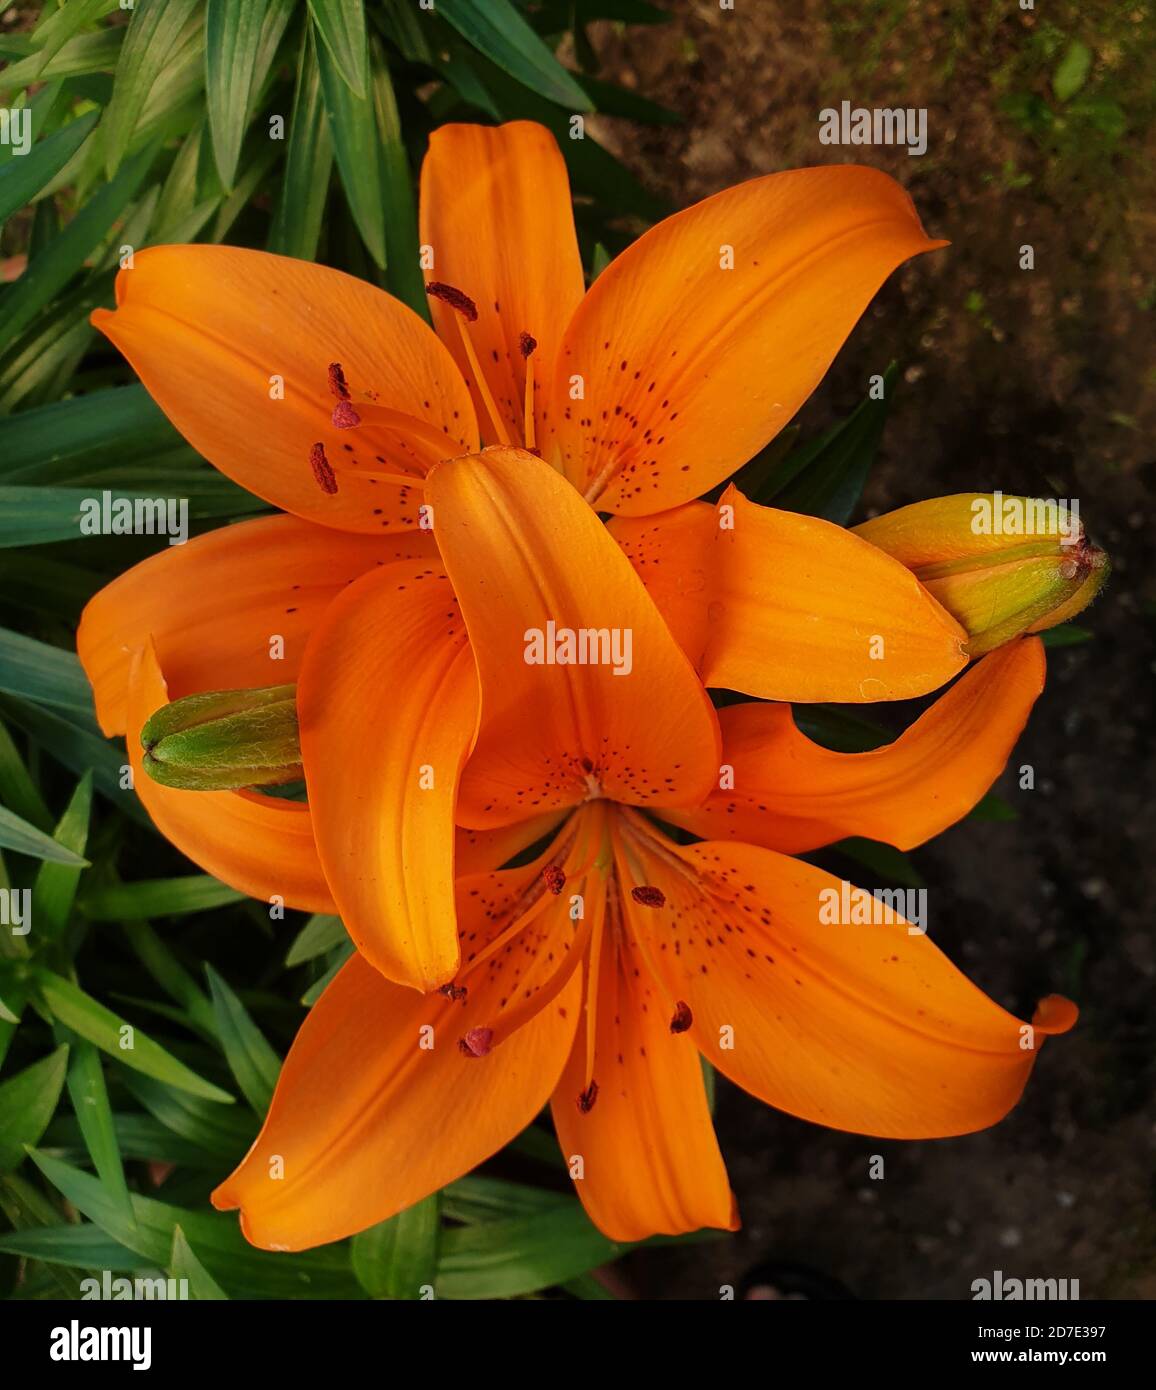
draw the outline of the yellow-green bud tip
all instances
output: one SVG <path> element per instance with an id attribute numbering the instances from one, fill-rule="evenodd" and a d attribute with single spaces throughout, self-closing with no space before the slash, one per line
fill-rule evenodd
<path id="1" fill-rule="evenodd" d="M 1100 593 L 1111 569 L 1106 554 L 1088 541 L 1079 520 L 1079 504 L 994 494 L 960 494 L 914 504 L 855 527 L 856 533 L 903 563 L 967 632 L 969 654 L 979 656 L 1025 633 L 1039 633 L 1075 617 Z"/>

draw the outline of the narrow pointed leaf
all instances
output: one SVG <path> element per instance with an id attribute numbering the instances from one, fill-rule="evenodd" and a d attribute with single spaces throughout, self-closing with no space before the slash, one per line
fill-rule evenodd
<path id="1" fill-rule="evenodd" d="M 0 805 L 0 848 L 6 848 L 31 857 L 58 864 L 83 867 L 87 861 L 4 807 Z"/>
<path id="2" fill-rule="evenodd" d="M 818 439 L 791 453 L 756 500 L 772 503 L 777 508 L 818 516 L 841 525 L 846 523 L 857 504 L 880 444 L 892 394 L 898 379 L 897 363 L 891 362 L 883 376 L 883 399 L 864 399 L 853 413 Z"/>
<path id="3" fill-rule="evenodd" d="M 37 1144 L 53 1116 L 65 1081 L 69 1048 L 63 1044 L 49 1055 L 0 1084 L 0 1171 L 10 1171 L 24 1161 L 25 1147 Z"/>
<path id="4" fill-rule="evenodd" d="M 77 35 L 82 28 L 116 8 L 119 0 L 70 0 L 58 9 L 45 14 L 37 25 L 32 37 L 35 49 L 43 69 L 70 39 Z"/>
<path id="5" fill-rule="evenodd" d="M 91 920 L 117 921 L 127 919 L 182 915 L 244 900 L 247 895 L 224 884 L 209 875 L 190 875 L 179 878 L 141 881 L 107 886 L 85 894 L 79 906 Z"/>
<path id="6" fill-rule="evenodd" d="M 251 1018 L 241 1002 L 225 982 L 210 966 L 206 966 L 220 1041 L 230 1068 L 243 1094 L 257 1114 L 263 1117 L 268 1109 L 281 1065 L 279 1058 Z"/>
<path id="7" fill-rule="evenodd" d="M 9 90 L 18 90 L 33 82 L 102 72 L 116 64 L 126 32 L 120 27 L 104 29 L 92 34 L 80 34 L 68 40 L 46 64 L 38 51 L 30 50 L 0 74 L 4 87 Z"/>
<path id="8" fill-rule="evenodd" d="M 292 967 L 314 958 L 342 944 L 348 939 L 341 918 L 330 914 L 314 914 L 306 923 L 295 939 L 285 957 L 285 967 Z"/>
<path id="9" fill-rule="evenodd" d="M 391 292 L 425 318 L 429 318 L 429 304 L 419 257 L 418 219 L 413 193 L 414 181 L 409 167 L 394 90 L 387 66 L 383 58 L 376 64 L 373 79 L 375 114 L 380 144 L 385 196 L 385 228 L 388 269 L 387 284 Z"/>
<path id="10" fill-rule="evenodd" d="M 316 258 L 333 163 L 333 140 L 326 117 L 314 40 L 310 33 L 301 46 L 294 100 L 289 126 L 286 162 L 281 179 L 277 206 L 268 242 L 268 249 L 273 252 L 308 260 Z"/>
<path id="11" fill-rule="evenodd" d="M 117 64 L 112 100 L 106 109 L 101 128 L 105 142 L 105 166 L 108 177 L 113 177 L 126 153 L 150 93 L 160 74 L 165 71 L 182 37 L 185 25 L 197 10 L 197 0 L 135 0 Z"/>
<path id="12" fill-rule="evenodd" d="M 45 862 L 39 870 L 32 891 L 32 914 L 36 941 L 59 939 L 68 923 L 85 862 L 73 865 Z M 54 833 L 54 838 L 61 847 L 79 857 L 86 850 L 92 801 L 92 775 L 90 771 L 82 777 Z"/>
<path id="13" fill-rule="evenodd" d="M 52 817 L 5 724 L 0 723 L 0 804 L 49 837 L 53 826 Z M 3 572 L 0 568 L 0 583 L 4 582 Z M 27 572 L 22 562 L 20 571 Z"/>
<path id="14" fill-rule="evenodd" d="M 95 728 L 91 690 L 78 660 L 73 653 L 5 629 L 0 629 L 0 691 L 54 708 L 74 718 L 78 717 Z"/>
<path id="15" fill-rule="evenodd" d="M 395 1216 L 355 1236 L 351 1243 L 351 1258 L 354 1272 L 362 1286 L 371 1297 L 378 1299 L 421 1300 L 434 1285 L 437 1266 L 437 1254 L 440 1226 L 440 1202 L 436 1193 Z"/>
<path id="16" fill-rule="evenodd" d="M 128 765 L 124 753 L 103 738 L 91 723 L 80 716 L 54 710 L 20 700 L 11 700 L 3 705 L 5 717 L 22 729 L 50 756 L 79 776 L 92 770 L 95 788 L 119 806 L 125 815 L 142 825 L 152 828 L 151 822 L 135 794 L 122 785 Z M 0 671 L 4 657 L 0 649 Z"/>
<path id="17" fill-rule="evenodd" d="M 20 1230 L 0 1235 L 0 1251 L 47 1263 L 118 1272 L 128 1272 L 141 1267 L 144 1262 L 139 1255 L 112 1239 L 97 1225 L 82 1223 L 77 1224 L 50 1225 Z"/>
<path id="18" fill-rule="evenodd" d="M 31 261 L 21 277 L 0 298 L 0 348 L 8 348 L 46 305 L 82 267 L 132 200 L 156 153 L 155 146 L 150 146 L 137 154 L 125 164 L 118 174 L 89 200 L 52 244 Z"/>
<path id="19" fill-rule="evenodd" d="M 41 1000 L 57 1020 L 126 1066 L 192 1094 L 223 1103 L 231 1103 L 233 1099 L 228 1093 L 199 1076 L 170 1053 L 68 980 L 43 968 L 35 968 L 34 977 Z"/>
<path id="20" fill-rule="evenodd" d="M 508 0 L 438 0 L 436 11 L 474 47 L 519 82 L 539 95 L 573 112 L 589 111 L 593 105 L 586 93 Z"/>
<path id="21" fill-rule="evenodd" d="M 247 118 L 266 15 L 267 0 L 207 0 L 205 58 L 207 111 L 217 169 L 225 190 L 232 190 L 247 123 Z"/>
<path id="22" fill-rule="evenodd" d="M 216 1282 L 192 1249 L 179 1223 L 174 1228 L 172 1250 L 168 1271 L 174 1279 L 186 1279 L 189 1299 L 201 1301 L 214 1301 L 227 1300 L 228 1296 Z"/>
<path id="23" fill-rule="evenodd" d="M 193 1145 L 223 1170 L 239 1161 L 256 1136 L 257 1126 L 248 1111 L 235 1105 L 226 1106 L 191 1095 L 137 1073 L 130 1073 L 125 1076 L 126 1089 L 148 1111 L 150 1116 L 172 1134 Z"/>
<path id="24" fill-rule="evenodd" d="M 131 948 L 152 978 L 179 1004 L 192 1029 L 211 1039 L 216 1039 L 216 1019 L 211 1003 L 191 974 L 184 968 L 168 946 L 147 921 L 122 921 L 121 926 Z"/>
<path id="25" fill-rule="evenodd" d="M 366 99 L 369 88 L 369 69 L 365 12 L 362 0 L 307 0 L 314 28 L 331 62 L 332 70 L 357 98 Z"/>
<path id="26" fill-rule="evenodd" d="M 449 1229 L 442 1233 L 438 1264 L 437 1289 L 438 1297 L 470 1299 L 508 1298 L 530 1293 L 568 1280 L 616 1257 L 624 1248 L 599 1232 L 577 1203 L 531 1217 Z"/>
<path id="27" fill-rule="evenodd" d="M 120 1203 L 127 1218 L 131 1217 L 129 1195 L 105 1080 L 98 1050 L 89 1042 L 81 1040 L 73 1045 L 67 1079 L 68 1089 L 89 1157 L 109 1195 Z"/>
<path id="28" fill-rule="evenodd" d="M 315 46 L 324 103 L 332 136 L 337 163 L 348 206 L 358 230 L 375 263 L 382 269 L 387 265 L 384 165 L 373 92 L 368 91 L 361 97 L 344 81 L 332 53 L 319 41 Z"/>
<path id="29" fill-rule="evenodd" d="M 49 1182 L 91 1221 L 113 1239 L 138 1253 L 148 1263 L 165 1268 L 170 1260 L 175 1229 L 179 1225 L 206 1268 L 238 1298 L 358 1298 L 362 1294 L 349 1266 L 348 1248 L 338 1246 L 292 1255 L 259 1251 L 247 1244 L 234 1215 L 196 1211 L 135 1195 L 131 1197 L 134 1221 L 129 1227 L 117 1207 L 111 1203 L 98 1180 L 41 1152 L 33 1152 L 32 1158 Z"/>
<path id="30" fill-rule="evenodd" d="M 108 466 L 126 459 L 147 458 L 151 465 L 172 455 L 196 458 L 142 386 L 136 384 L 104 390 L 43 406 L 0 421 L 0 474 L 9 482 L 80 483 L 105 474 Z M 47 464 L 70 464 L 72 471 L 45 476 L 33 471 Z"/>
<path id="31" fill-rule="evenodd" d="M 98 113 L 90 112 L 72 121 L 60 130 L 38 142 L 25 156 L 9 160 L 0 166 L 0 223 L 21 208 L 29 204 L 74 155 L 95 125 Z"/>

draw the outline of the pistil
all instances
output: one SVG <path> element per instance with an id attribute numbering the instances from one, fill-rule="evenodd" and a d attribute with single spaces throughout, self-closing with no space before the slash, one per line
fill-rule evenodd
<path id="1" fill-rule="evenodd" d="M 525 445 L 528 451 L 535 452 L 536 441 L 534 403 L 534 363 L 533 356 L 538 342 L 528 332 L 522 331 L 519 343 L 521 354 L 525 362 L 526 373 L 524 395 L 524 435 Z"/>

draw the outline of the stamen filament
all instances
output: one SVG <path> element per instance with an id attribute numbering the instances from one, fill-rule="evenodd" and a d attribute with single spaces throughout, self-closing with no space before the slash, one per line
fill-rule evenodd
<path id="1" fill-rule="evenodd" d="M 458 316 L 457 323 L 461 340 L 482 401 L 493 427 L 496 443 L 509 446 L 512 442 L 504 421 L 497 407 L 471 341 L 468 331 L 462 318 Z"/>
<path id="2" fill-rule="evenodd" d="M 501 949 L 509 943 L 510 938 L 517 935 L 549 906 L 553 903 L 554 897 L 540 879 L 535 883 L 536 894 L 530 906 L 510 921 L 489 944 L 470 960 L 466 964 L 463 974 L 472 972 L 491 958 Z"/>
<path id="3" fill-rule="evenodd" d="M 586 973 L 584 1006 L 586 1035 L 585 1039 L 584 1094 L 588 1094 L 593 1083 L 602 949 L 607 932 L 619 910 L 615 875 L 611 873 L 606 882 L 606 889 L 603 896 L 604 912 L 600 912 L 599 930 L 591 935 L 589 946 L 586 956 Z"/>
<path id="4" fill-rule="evenodd" d="M 643 846 L 647 851 L 663 861 L 664 865 L 692 885 L 697 882 L 697 876 L 692 867 L 675 852 L 669 842 L 651 823 L 646 817 L 630 807 L 620 805 L 618 823 L 622 831 L 632 840 Z"/>
<path id="5" fill-rule="evenodd" d="M 624 461 L 620 458 L 616 458 L 607 463 L 595 477 L 584 494 L 584 500 L 593 506 L 598 498 L 617 472 L 621 470 Z"/>
<path id="6" fill-rule="evenodd" d="M 644 931 L 630 931 L 630 940 L 636 945 L 642 956 L 649 974 L 673 1019 L 681 1016 L 681 1010 L 687 1007 L 676 999 L 667 986 L 648 945 Z M 640 864 L 620 834 L 616 825 L 614 831 L 615 846 L 626 861 L 632 877 L 636 880 L 637 886 L 648 886 L 645 882 L 647 877 Z M 629 921 L 629 913 L 625 917 Z"/>
<path id="7" fill-rule="evenodd" d="M 426 285 L 427 293 L 447 304 L 455 311 L 455 318 L 463 347 L 481 397 L 494 431 L 495 438 L 490 442 L 509 446 L 512 442 L 495 402 L 471 341 L 466 324 L 477 320 L 478 312 L 475 304 L 463 291 L 441 282 L 431 282 Z"/>
<path id="8" fill-rule="evenodd" d="M 375 426 L 395 432 L 412 444 L 420 446 L 426 457 L 416 460 L 417 466 L 422 467 L 427 471 L 436 464 L 462 451 L 459 442 L 438 430 L 435 426 L 415 416 L 390 408 L 371 403 L 359 403 L 355 406 L 362 426 Z"/>
<path id="9" fill-rule="evenodd" d="M 556 970 L 540 988 L 528 998 L 523 998 L 512 1008 L 500 1015 L 492 1036 L 494 1045 L 504 1041 L 544 1008 L 565 988 L 585 957 L 587 945 L 596 930 L 600 928 L 605 894 L 599 894 L 591 914 L 581 917 L 576 933 Z M 581 880 L 580 892 L 585 893 L 586 882 L 584 876 Z"/>
<path id="10" fill-rule="evenodd" d="M 520 336 L 520 350 L 525 362 L 526 372 L 524 394 L 523 429 L 525 446 L 528 451 L 535 451 L 536 441 L 534 403 L 534 388 L 535 372 L 533 355 L 537 346 L 536 340 L 527 332 L 522 332 Z"/>

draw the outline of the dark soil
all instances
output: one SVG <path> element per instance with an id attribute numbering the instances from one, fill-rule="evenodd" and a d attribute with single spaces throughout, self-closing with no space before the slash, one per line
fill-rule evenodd
<path id="1" fill-rule="evenodd" d="M 745 178 L 793 166 L 853 160 L 882 167 L 907 185 L 931 234 L 950 238 L 952 247 L 905 267 L 886 285 L 800 419 L 809 432 L 848 412 L 894 356 L 903 375 L 862 514 L 944 493 L 986 490 L 1077 498 L 1089 533 L 1112 554 L 1114 581 L 1083 621 L 1095 640 L 1049 653 L 1049 683 L 1011 764 L 1034 766 L 1036 789 L 1022 792 L 1010 769 L 996 787 L 1020 812 L 1015 823 L 964 822 L 913 856 L 928 884 L 933 937 L 988 993 L 1022 1016 L 1049 990 L 1070 994 L 1083 1008 L 1078 1029 L 1046 1047 L 1021 1104 L 1000 1127 L 962 1139 L 899 1145 L 825 1131 L 769 1110 L 720 1079 L 716 1121 L 745 1224 L 736 1238 L 636 1255 L 624 1271 L 643 1297 L 712 1298 L 766 1254 L 813 1264 L 842 1279 L 862 1299 L 969 1298 L 973 1279 L 1005 1275 L 1079 1279 L 1081 1297 L 1156 1297 L 1156 1219 L 1153 1214 L 1153 1002 L 1152 695 L 1152 436 L 1156 418 L 1156 281 L 1151 60 L 1156 34 L 1152 5 L 1048 5 L 1049 20 L 1012 5 L 738 1 L 734 12 L 706 0 L 666 5 L 677 17 L 666 27 L 593 30 L 606 75 L 681 113 L 683 124 L 656 128 L 601 120 L 598 132 L 651 188 L 679 207 Z M 921 159 L 891 148 L 838 150 L 818 143 L 818 111 L 847 97 L 855 105 L 928 107 L 929 149 Z M 1050 77 L 1070 40 L 1081 39 L 1096 55 L 1085 95 L 1116 103 L 1127 127 L 1106 138 L 1095 111 L 1056 101 Z M 1026 98 L 1037 102 L 1034 120 L 1007 114 Z M 1019 270 L 1019 247 L 1034 246 L 1036 269 Z M 870 1155 L 885 1156 L 885 1179 L 868 1178 Z"/>

